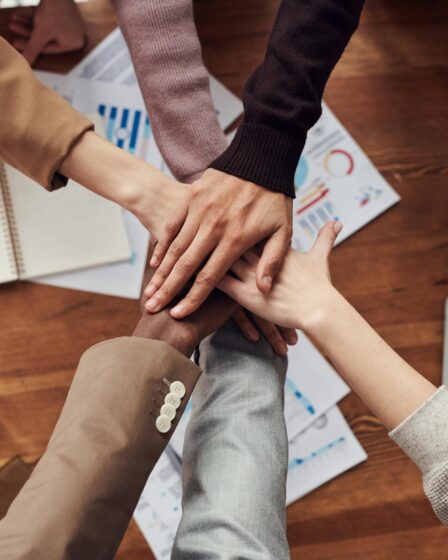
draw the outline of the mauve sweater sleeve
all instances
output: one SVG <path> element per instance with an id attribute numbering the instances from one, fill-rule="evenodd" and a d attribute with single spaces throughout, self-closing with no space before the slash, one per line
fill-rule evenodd
<path id="1" fill-rule="evenodd" d="M 198 178 L 208 166 L 210 162 L 225 150 L 228 144 L 218 122 L 210 94 L 208 73 L 203 64 L 201 49 L 194 21 L 192 0 L 147 0 L 143 1 L 113 0 L 119 24 L 128 45 L 156 140 L 163 157 L 174 176 L 179 180 L 188 183 Z"/>
<path id="2" fill-rule="evenodd" d="M 331 72 L 344 50 L 352 34 L 357 27 L 364 0 L 282 0 L 268 44 L 264 61 L 248 80 L 244 93 L 245 114 L 243 123 L 229 147 L 210 166 L 253 182 L 294 198 L 294 173 L 306 139 L 307 132 L 320 116 L 323 90 Z"/>

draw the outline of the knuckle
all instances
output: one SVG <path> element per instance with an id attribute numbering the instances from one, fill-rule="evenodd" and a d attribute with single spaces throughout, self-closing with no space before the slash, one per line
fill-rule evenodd
<path id="1" fill-rule="evenodd" d="M 213 286 L 215 282 L 215 274 L 211 271 L 206 270 L 202 270 L 198 275 L 196 279 L 196 281 L 201 287 L 205 287 L 208 288 L 213 287 Z"/>
<path id="2" fill-rule="evenodd" d="M 216 229 L 222 229 L 226 227 L 228 225 L 229 221 L 227 213 L 224 211 L 220 211 L 212 217 L 211 222 L 213 228 Z"/>
<path id="3" fill-rule="evenodd" d="M 177 260 L 183 253 L 183 248 L 181 244 L 177 242 L 173 242 L 170 248 L 170 256 L 174 257 Z"/>
<path id="4" fill-rule="evenodd" d="M 270 269 L 279 269 L 281 266 L 282 262 L 282 258 L 278 255 L 271 255 L 268 259 L 267 264 Z"/>
<path id="5" fill-rule="evenodd" d="M 184 273 L 188 273 L 193 272 L 194 268 L 194 265 L 190 258 L 185 257 L 181 257 L 183 258 L 180 258 L 177 264 L 177 266 L 180 272 Z"/>
<path id="6" fill-rule="evenodd" d="M 174 236 L 177 232 L 178 230 L 178 225 L 176 222 L 172 221 L 168 221 L 165 225 L 165 233 L 170 237 Z"/>

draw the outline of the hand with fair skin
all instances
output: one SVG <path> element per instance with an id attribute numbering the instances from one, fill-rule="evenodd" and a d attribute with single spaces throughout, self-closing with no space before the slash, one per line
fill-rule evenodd
<path id="1" fill-rule="evenodd" d="M 41 54 L 58 54 L 70 52 L 82 49 L 85 45 L 86 39 L 83 21 L 74 0 L 42 0 L 36 8 L 32 7 L 19 10 L 13 13 L 8 28 L 19 36 L 12 43 L 21 52 L 32 67 Z"/>
<path id="2" fill-rule="evenodd" d="M 59 171 L 99 195 L 109 199 L 132 212 L 151 233 L 153 239 L 157 240 L 164 235 L 167 223 L 175 213 L 179 219 L 185 220 L 187 213 L 188 186 L 174 181 L 155 168 L 106 141 L 91 130 L 83 134 L 64 160 Z M 295 344 L 298 339 L 294 330 L 278 327 L 258 317 L 251 317 L 239 307 L 234 314 L 234 319 L 240 329 L 249 340 L 256 341 L 260 335 L 258 330 L 264 335 L 276 353 L 283 356 L 287 353 L 287 344 Z"/>
<path id="3" fill-rule="evenodd" d="M 236 260 L 248 250 L 264 240 L 264 249 L 257 268 L 256 278 L 258 289 L 267 294 L 281 266 L 289 245 L 292 231 L 292 200 L 281 193 L 276 193 L 252 183 L 213 169 L 209 169 L 188 190 L 188 211 L 186 219 L 179 213 L 167 224 L 165 234 L 160 237 L 150 265 L 158 269 L 144 293 L 149 299 L 146 305 L 147 311 L 156 312 L 169 303 L 190 278 L 196 274 L 196 278 L 188 294 L 170 311 L 175 318 L 185 317 L 198 308 Z"/>
<path id="4" fill-rule="evenodd" d="M 301 329 L 312 337 L 324 351 L 338 371 L 389 429 L 393 429 L 429 398 L 437 389 L 401 358 L 368 324 L 331 284 L 328 261 L 335 239 L 341 228 L 340 224 L 331 222 L 322 229 L 314 246 L 307 254 L 290 250 L 277 280 L 269 294 L 260 294 L 256 282 L 257 256 L 250 252 L 232 266 L 232 271 L 236 277 L 228 275 L 220 282 L 218 287 L 243 306 L 264 318 L 281 325 Z"/>

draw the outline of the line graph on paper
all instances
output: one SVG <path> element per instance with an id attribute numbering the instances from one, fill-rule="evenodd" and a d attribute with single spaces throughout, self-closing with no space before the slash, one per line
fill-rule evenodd
<path id="1" fill-rule="evenodd" d="M 289 456 L 287 486 L 287 504 L 291 503 L 340 474 L 365 460 L 367 456 L 348 425 L 338 407 L 334 406 L 326 414 L 322 415 L 316 420 L 289 445 Z"/>
<path id="2" fill-rule="evenodd" d="M 343 435 L 337 438 L 322 446 L 308 454 L 301 457 L 295 457 L 290 460 L 287 469 L 291 471 L 308 463 L 318 460 L 321 456 L 326 455 L 332 450 L 346 441 L 346 439 Z"/>
<path id="3" fill-rule="evenodd" d="M 291 377 L 287 376 L 285 383 L 285 404 L 284 411 L 286 424 L 290 439 L 297 432 L 296 426 L 305 426 L 310 424 L 313 420 L 316 414 L 316 408 L 308 396 L 301 390 L 298 387 Z"/>

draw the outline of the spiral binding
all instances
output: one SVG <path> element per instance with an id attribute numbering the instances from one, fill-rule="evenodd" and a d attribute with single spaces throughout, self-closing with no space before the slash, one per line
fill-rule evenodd
<path id="1" fill-rule="evenodd" d="M 0 161 L 0 186 L 2 190 L 4 203 L 6 210 L 6 214 L 0 211 L 0 226 L 6 238 L 10 238 L 12 242 L 8 248 L 8 254 L 10 262 L 11 270 L 16 271 L 21 278 L 26 274 L 26 270 L 23 257 L 18 230 L 17 223 L 15 218 L 6 170 L 5 165 Z"/>

